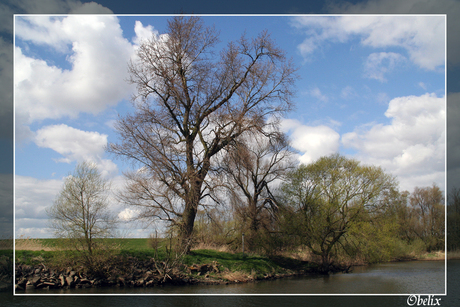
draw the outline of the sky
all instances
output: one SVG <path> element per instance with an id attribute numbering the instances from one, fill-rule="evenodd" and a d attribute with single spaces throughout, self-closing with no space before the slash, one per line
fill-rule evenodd
<path id="1" fill-rule="evenodd" d="M 280 128 L 290 136 L 292 146 L 298 153 L 298 163 L 312 163 L 321 156 L 339 153 L 367 164 L 380 166 L 387 172 L 397 177 L 401 190 L 413 191 L 414 187 L 426 187 L 435 183 L 445 191 L 446 141 L 446 19 L 444 15 L 347 15 L 325 16 L 298 15 L 280 16 L 204 16 L 205 25 L 215 25 L 220 32 L 220 48 L 244 34 L 251 38 L 266 29 L 297 66 L 299 78 L 296 82 L 295 110 L 285 115 Z M 132 111 L 129 100 L 135 89 L 127 83 L 127 64 L 142 39 L 165 33 L 168 16 L 54 15 L 18 15 L 14 21 L 15 201 L 15 236 L 51 237 L 52 233 L 47 227 L 46 207 L 51 206 L 63 183 L 64 178 L 72 172 L 78 162 L 89 160 L 95 162 L 104 178 L 110 180 L 115 191 L 123 186 L 124 178 L 122 172 L 130 167 L 104 151 L 105 145 L 118 139 L 113 127 L 117 118 Z M 147 237 L 150 231 L 137 225 L 124 224 L 122 236 Z M 113 201 L 111 208 L 121 220 L 132 216 L 133 210 Z"/>

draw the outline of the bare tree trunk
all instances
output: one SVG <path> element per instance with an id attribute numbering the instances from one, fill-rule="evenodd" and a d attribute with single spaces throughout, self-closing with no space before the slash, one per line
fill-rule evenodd
<path id="1" fill-rule="evenodd" d="M 179 231 L 179 247 L 180 251 L 185 251 L 186 254 L 190 251 L 192 238 L 193 234 L 194 223 L 197 210 L 196 206 L 190 203 L 185 206 Z"/>

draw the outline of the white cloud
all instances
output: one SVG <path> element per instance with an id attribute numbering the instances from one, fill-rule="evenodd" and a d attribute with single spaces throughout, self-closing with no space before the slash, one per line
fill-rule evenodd
<path id="1" fill-rule="evenodd" d="M 381 166 L 399 178 L 403 189 L 412 190 L 416 182 L 423 183 L 423 186 L 430 186 L 433 182 L 437 182 L 444 189 L 445 143 L 445 124 L 446 120 L 445 97 L 440 98 L 433 94 L 427 94 L 420 96 L 413 96 L 401 97 L 391 100 L 385 115 L 392 120 L 390 125 L 374 124 L 370 127 L 357 128 L 354 132 L 343 134 L 342 139 L 343 146 L 358 150 L 357 159 L 366 163 Z"/>
<path id="2" fill-rule="evenodd" d="M 39 147 L 49 148 L 65 156 L 57 161 L 69 163 L 73 161 L 81 162 L 87 160 L 95 162 L 98 166 L 101 172 L 102 176 L 107 177 L 117 172 L 117 165 L 110 160 L 102 159 L 107 143 L 107 135 L 94 132 L 84 131 L 70 127 L 64 124 L 48 126 L 36 131 L 35 142 Z"/>
<path id="3" fill-rule="evenodd" d="M 110 9 L 106 8 L 101 5 L 94 2 L 84 3 L 80 1 L 68 0 L 64 1 L 60 0 L 48 0 L 44 1 L 28 0 L 9 0 L 0 2 L 0 32 L 9 34 L 13 32 L 13 14 L 20 12 L 26 14 L 68 14 L 84 13 L 101 14 L 110 14 L 114 13 Z M 3 95 L 3 99 L 0 102 L 0 132 L 9 134 L 6 137 L 11 137 L 12 117 L 13 111 L 11 102 L 13 98 L 11 89 L 13 85 L 13 74 L 9 73 L 13 70 L 13 48 L 11 42 L 7 42 L 0 38 L 0 91 Z M 26 109 L 26 114 L 16 118 L 16 140 L 23 141 L 21 140 L 30 139 L 30 133 L 29 129 L 26 125 L 30 123 L 30 117 Z M 15 114 L 18 115 L 18 109 Z"/>
<path id="4" fill-rule="evenodd" d="M 15 175 L 15 211 L 16 223 L 23 219 L 40 219 L 47 220 L 46 208 L 52 205 L 56 196 L 62 187 L 63 181 L 54 179 L 50 180 L 42 180 L 30 177 Z"/>
<path id="5" fill-rule="evenodd" d="M 323 94 L 322 94 L 321 90 L 317 87 L 316 87 L 311 90 L 310 90 L 309 94 L 314 97 L 318 99 L 319 101 L 324 102 L 326 103 L 329 100 L 327 96 Z"/>
<path id="6" fill-rule="evenodd" d="M 81 1 L 69 0 L 61 1 L 63 0 L 48 0 L 44 1 L 28 0 L 8 0 L 0 2 L 0 32 L 12 33 L 13 29 L 10 17 L 19 12 L 26 14 L 114 14 L 111 10 L 95 2 L 82 3 Z"/>
<path id="7" fill-rule="evenodd" d="M 447 20 L 447 24 L 448 30 L 447 34 L 448 44 L 448 61 L 456 65 L 460 63 L 460 40 L 458 34 L 460 27 L 460 18 L 449 18 L 452 16 L 456 16 L 460 15 L 460 5 L 458 0 L 407 0 L 403 1 L 397 0 L 369 0 L 353 4 L 343 1 L 336 1 L 336 4 L 329 5 L 328 10 L 330 13 L 353 14 L 447 14 L 450 16 Z M 435 38 L 432 33 L 435 29 L 427 31 L 427 38 L 417 37 L 420 42 L 426 41 L 431 37 Z M 426 56 L 419 54 L 419 56 L 426 58 Z M 421 29 L 421 34 L 425 31 Z"/>
<path id="8" fill-rule="evenodd" d="M 398 65 L 405 61 L 405 57 L 399 54 L 392 52 L 381 52 L 379 53 L 373 53 L 368 56 L 366 61 L 364 65 L 364 69 L 365 77 L 378 80 L 382 82 L 386 82 L 385 74 L 390 72 Z"/>
<path id="9" fill-rule="evenodd" d="M 40 147 L 50 148 L 66 157 L 60 162 L 81 161 L 93 158 L 102 155 L 104 152 L 104 147 L 107 143 L 107 135 L 104 135 L 97 132 L 88 132 L 76 129 L 63 124 L 59 125 L 47 126 L 37 131 L 35 141 L 36 144 Z"/>
<path id="10" fill-rule="evenodd" d="M 15 103 L 17 112 L 28 114 L 28 123 L 48 118 L 57 119 L 65 116 L 76 117 L 81 112 L 96 114 L 108 107 L 116 105 L 121 99 L 128 97 L 131 91 L 131 86 L 126 83 L 127 71 L 127 63 L 134 50 L 131 44 L 122 37 L 122 32 L 117 18 L 112 16 L 78 15 L 73 15 L 63 18 L 53 18 L 45 16 L 37 16 L 17 18 L 16 29 L 16 36 L 24 40 L 36 44 L 49 46 L 59 52 L 65 53 L 71 47 L 71 52 L 67 58 L 73 67 L 69 70 L 48 64 L 46 61 L 26 56 L 19 47 L 15 47 Z"/>
<path id="11" fill-rule="evenodd" d="M 329 127 L 323 125 L 317 126 L 308 126 L 300 124 L 298 121 L 290 119 L 286 119 L 282 121 L 281 127 L 284 132 L 290 131 L 291 142 L 291 146 L 295 149 L 302 153 L 298 160 L 304 164 L 308 164 L 323 156 L 338 152 L 340 136 L 336 131 Z"/>
<path id="12" fill-rule="evenodd" d="M 419 82 L 418 85 L 423 89 L 426 91 L 427 89 L 427 85 L 423 82 Z"/>
<path id="13" fill-rule="evenodd" d="M 133 38 L 133 42 L 137 45 L 140 45 L 141 42 L 152 38 L 152 36 L 158 36 L 159 32 L 155 30 L 154 30 L 153 26 L 149 25 L 145 28 L 143 25 L 140 21 L 136 21 L 134 30 L 137 36 Z"/>
<path id="14" fill-rule="evenodd" d="M 354 37 L 361 37 L 361 45 L 375 48 L 402 47 L 408 52 L 410 59 L 413 63 L 425 69 L 433 70 L 445 63 L 445 21 L 444 16 L 351 16 L 329 17 L 294 17 L 292 24 L 296 27 L 305 31 L 307 38 L 298 47 L 303 57 L 308 57 L 326 42 L 345 42 Z"/>
<path id="15" fill-rule="evenodd" d="M 139 211 L 134 209 L 128 208 L 126 208 L 118 214 L 118 218 L 122 221 L 129 221 L 135 217 L 139 214 Z"/>

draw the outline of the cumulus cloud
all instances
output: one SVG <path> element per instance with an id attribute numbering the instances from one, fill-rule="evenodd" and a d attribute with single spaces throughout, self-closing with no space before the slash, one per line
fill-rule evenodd
<path id="1" fill-rule="evenodd" d="M 15 175 L 15 233 L 16 237 L 23 236 L 37 238 L 41 238 L 52 237 L 52 233 L 47 227 L 48 216 L 45 209 L 52 205 L 63 184 L 63 180 L 42 180 L 30 177 Z"/>
<path id="2" fill-rule="evenodd" d="M 377 124 L 358 128 L 353 132 L 347 133 L 342 136 L 342 143 L 346 147 L 358 150 L 357 158 L 365 163 L 379 165 L 399 178 L 404 189 L 410 190 L 418 183 L 424 186 L 429 186 L 435 181 L 444 189 L 445 163 L 445 126 L 446 120 L 445 97 L 438 97 L 434 94 L 427 94 L 420 96 L 399 97 L 391 100 L 387 110 L 384 115 L 392 120 L 390 125 Z"/>
<path id="3" fill-rule="evenodd" d="M 103 176 L 106 177 L 117 172 L 117 165 L 110 160 L 103 159 L 104 151 L 107 144 L 107 135 L 89 131 L 84 131 L 70 127 L 64 124 L 54 125 L 44 127 L 36 132 L 35 142 L 38 147 L 50 148 L 64 156 L 56 162 L 62 162 L 69 163 L 73 161 L 81 162 L 86 160 L 95 162 L 98 166 Z"/>
<path id="4" fill-rule="evenodd" d="M 445 63 L 445 16 L 351 16 L 329 17 L 295 17 L 292 21 L 293 26 L 304 31 L 307 37 L 298 47 L 302 55 L 307 58 L 326 42 L 345 42 L 354 37 L 359 37 L 361 45 L 375 48 L 398 47 L 404 48 L 407 52 L 411 61 L 423 69 L 433 70 Z"/>
<path id="5" fill-rule="evenodd" d="M 21 48 L 15 47 L 15 104 L 17 112 L 28 114 L 22 118 L 28 118 L 29 123 L 47 118 L 56 119 L 66 116 L 75 117 L 81 112 L 96 114 L 108 107 L 116 105 L 120 100 L 129 96 L 132 88 L 126 83 L 127 71 L 126 65 L 133 52 L 133 47 L 122 35 L 122 31 L 117 18 L 112 16 L 80 15 L 73 15 L 63 18 L 56 18 L 45 16 L 17 17 L 16 24 L 16 36 L 25 41 L 40 45 L 44 45 L 64 54 L 70 52 L 67 59 L 73 67 L 68 70 L 50 64 L 44 60 L 27 56 Z"/>
<path id="6" fill-rule="evenodd" d="M 28 0 L 5 0 L 0 3 L 0 32 L 8 33 L 12 33 L 13 29 L 10 17 L 17 13 L 28 14 L 114 14 L 111 10 L 95 2 L 90 2 L 82 3 L 81 1 L 71 0 L 48 0 L 44 1 Z"/>
<path id="7" fill-rule="evenodd" d="M 42 180 L 30 177 L 15 175 L 15 214 L 16 220 L 25 218 L 34 219 L 47 219 L 45 208 L 50 206 L 54 201 L 57 194 L 62 187 L 63 181 L 55 179 L 49 180 Z"/>
<path id="8" fill-rule="evenodd" d="M 403 1 L 395 0 L 370 0 L 351 4 L 352 3 L 345 1 L 340 1 L 330 2 L 328 9 L 329 13 L 352 14 L 447 14 L 450 16 L 458 16 L 460 13 L 460 6 L 457 0 L 407 0 Z M 460 27 L 460 18 L 447 18 L 447 25 L 448 29 L 447 34 L 448 43 L 447 50 L 449 63 L 456 65 L 460 64 L 460 40 L 458 34 Z M 420 43 L 434 37 L 432 33 L 436 30 L 428 30 L 426 38 L 414 36 L 413 41 L 418 40 Z M 444 33 L 438 35 L 444 37 Z M 419 53 L 418 56 L 425 57 Z M 425 30 L 421 29 L 422 34 Z M 441 27 L 440 23 L 437 27 Z M 437 26 L 433 24 L 434 28 Z M 422 49 L 418 51 L 422 52 Z"/>
<path id="9" fill-rule="evenodd" d="M 158 36 L 159 32 L 152 27 L 154 26 L 149 25 L 146 27 L 143 26 L 142 22 L 138 21 L 136 21 L 134 30 L 136 35 L 133 39 L 133 41 L 136 45 L 140 45 L 140 44 L 143 40 L 147 40 L 152 38 L 152 36 Z"/>
<path id="10" fill-rule="evenodd" d="M 311 126 L 303 125 L 296 120 L 286 119 L 281 122 L 281 127 L 284 132 L 289 132 L 291 139 L 291 146 L 301 153 L 299 159 L 300 163 L 307 164 L 311 163 L 323 156 L 338 152 L 340 143 L 340 135 L 330 127 L 322 125 L 316 126 Z"/>
<path id="11" fill-rule="evenodd" d="M 118 214 L 118 218 L 122 221 L 129 221 L 131 220 L 139 214 L 139 210 L 132 209 L 130 208 L 126 208 Z"/>

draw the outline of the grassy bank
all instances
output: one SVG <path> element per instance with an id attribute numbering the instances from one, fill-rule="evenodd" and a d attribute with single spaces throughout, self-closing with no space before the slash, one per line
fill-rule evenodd
<path id="1" fill-rule="evenodd" d="M 219 276 L 227 280 L 232 281 L 238 280 L 242 281 L 263 279 L 303 273 L 314 270 L 314 266 L 306 262 L 286 257 L 270 257 L 255 255 L 251 255 L 240 253 L 231 253 L 212 250 L 194 250 L 183 258 L 183 263 L 190 267 L 214 264 L 218 267 L 219 274 L 215 274 L 218 278 Z"/>
<path id="2" fill-rule="evenodd" d="M 107 239 L 105 243 L 112 246 L 116 246 L 113 256 L 107 263 L 108 279 L 117 281 L 122 280 L 125 284 L 127 279 L 134 280 L 130 272 L 142 271 L 142 276 L 153 270 L 161 282 L 182 280 L 186 283 L 234 283 L 276 278 L 313 272 L 316 267 L 305 261 L 282 256 L 272 257 L 248 254 L 225 252 L 208 249 L 192 250 L 189 254 L 177 257 L 170 247 L 170 240 L 159 240 L 153 249 L 151 239 Z M 64 248 L 59 240 L 53 239 L 28 239 L 24 238 L 16 241 L 16 267 L 46 267 L 58 271 L 63 271 L 69 266 L 78 271 L 78 253 Z M 134 283 L 142 278 L 135 278 Z M 83 265 L 79 267 L 84 271 Z"/>

